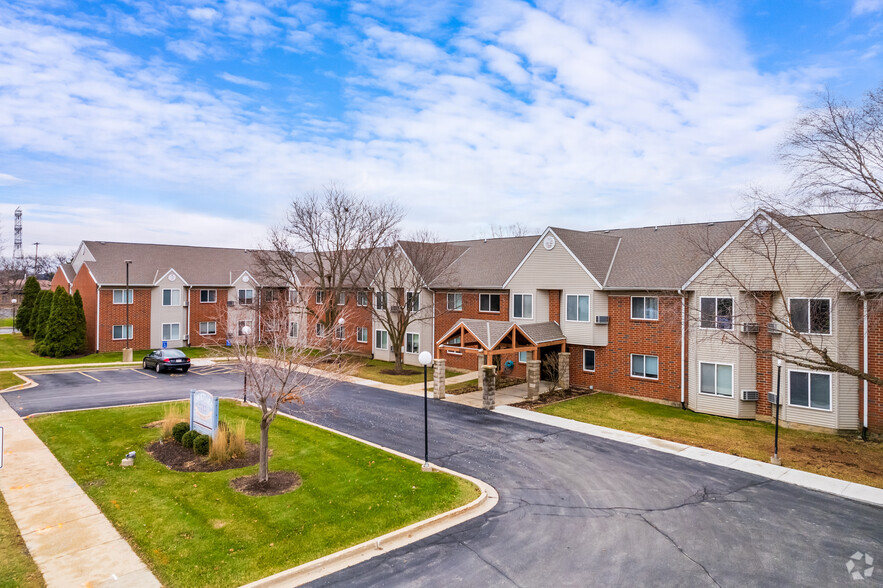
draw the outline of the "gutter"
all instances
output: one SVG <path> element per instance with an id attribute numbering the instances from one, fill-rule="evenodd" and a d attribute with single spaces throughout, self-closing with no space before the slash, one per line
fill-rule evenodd
<path id="1" fill-rule="evenodd" d="M 682 302 L 681 307 L 681 330 L 680 353 L 680 382 L 681 404 L 681 409 L 686 409 L 685 398 L 685 334 L 686 328 L 685 324 L 686 304 L 686 296 L 679 288 L 677 292 L 681 297 Z"/>
<path id="2" fill-rule="evenodd" d="M 863 371 L 867 374 L 869 371 L 869 345 L 868 302 L 863 292 Z M 863 380 L 863 419 L 862 438 L 867 441 L 868 425 L 868 411 L 869 405 L 868 401 L 869 391 L 869 385 L 867 380 Z"/>
<path id="3" fill-rule="evenodd" d="M 100 325 L 101 327 L 100 318 L 100 298 L 101 286 L 99 285 L 97 286 L 96 297 L 97 298 L 96 305 L 96 324 L 95 330 L 96 334 L 95 347 L 95 351 L 98 352 L 100 348 Z M 126 327 L 128 330 L 128 325 Z"/>

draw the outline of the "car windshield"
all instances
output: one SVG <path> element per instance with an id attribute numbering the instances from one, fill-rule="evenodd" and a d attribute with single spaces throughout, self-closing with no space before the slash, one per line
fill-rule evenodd
<path id="1" fill-rule="evenodd" d="M 164 352 L 164 356 L 168 358 L 183 358 L 187 356 L 182 352 L 183 351 L 178 350 L 167 350 Z"/>

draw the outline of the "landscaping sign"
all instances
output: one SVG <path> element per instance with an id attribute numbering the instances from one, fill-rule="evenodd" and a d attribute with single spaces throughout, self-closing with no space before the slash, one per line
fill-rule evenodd
<path id="1" fill-rule="evenodd" d="M 218 427 L 219 413 L 219 398 L 214 396 L 207 391 L 190 389 L 190 428 L 200 433 L 208 435 L 213 438 Z"/>

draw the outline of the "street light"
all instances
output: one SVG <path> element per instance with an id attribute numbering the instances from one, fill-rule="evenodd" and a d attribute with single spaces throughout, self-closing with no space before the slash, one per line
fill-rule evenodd
<path id="1" fill-rule="evenodd" d="M 248 351 L 248 336 L 251 334 L 252 330 L 248 325 L 242 327 L 241 331 L 245 338 L 245 365 L 243 365 L 243 404 L 247 403 L 247 373 Z"/>
<path id="2" fill-rule="evenodd" d="M 129 270 L 132 260 L 126 260 L 124 261 L 126 268 L 126 287 L 125 291 L 126 309 L 126 321 L 125 325 L 126 333 L 126 353 L 123 355 L 128 355 L 128 351 L 130 348 L 130 322 L 129 311 L 130 301 L 129 278 Z M 132 357 L 124 357 L 124 361 L 131 361 Z"/>
<path id="3" fill-rule="evenodd" d="M 781 461 L 778 455 L 778 441 L 779 419 L 780 396 L 781 382 L 781 377 L 782 359 L 777 359 L 777 377 L 776 404 L 775 427 L 774 453 L 770 462 L 776 465 L 781 465 Z"/>
<path id="4" fill-rule="evenodd" d="M 427 381 L 428 367 L 432 362 L 432 355 L 427 351 L 422 351 L 418 357 L 419 362 L 424 368 L 424 454 L 424 463 L 422 467 L 423 471 L 431 471 L 428 458 L 428 385 Z"/>
<path id="5" fill-rule="evenodd" d="M 12 327 L 12 332 L 14 335 L 15 331 L 15 328 L 16 310 L 15 306 L 17 302 L 17 298 L 12 298 L 11 301 L 13 306 Z"/>

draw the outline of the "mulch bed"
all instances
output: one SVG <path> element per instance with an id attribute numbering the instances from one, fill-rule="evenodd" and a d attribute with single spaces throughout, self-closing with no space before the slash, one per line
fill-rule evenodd
<path id="1" fill-rule="evenodd" d="M 259 446 L 251 443 L 246 443 L 246 455 L 223 462 L 210 461 L 208 457 L 195 454 L 192 450 L 172 440 L 166 441 L 156 441 L 146 447 L 147 452 L 155 459 L 170 469 L 183 472 L 213 472 L 241 468 L 256 465 L 259 461 Z"/>
<path id="2" fill-rule="evenodd" d="M 231 488 L 241 493 L 251 496 L 273 496 L 283 494 L 297 489 L 301 484 L 301 478 L 296 472 L 290 471 L 269 471 L 267 482 L 262 483 L 258 481 L 258 474 L 240 477 L 231 480 L 229 484 Z"/>
<path id="3" fill-rule="evenodd" d="M 480 382 L 472 385 L 464 385 L 465 383 L 446 385 L 445 393 L 452 395 L 459 395 L 478 391 L 482 390 Z M 526 380 L 521 378 L 513 378 L 501 377 L 498 382 L 496 389 L 499 390 L 526 382 Z"/>
<path id="4" fill-rule="evenodd" d="M 418 375 L 422 372 L 410 370 L 395 371 L 394 369 L 388 369 L 386 370 L 380 370 L 380 373 L 387 375 L 404 376 Z"/>
<path id="5" fill-rule="evenodd" d="M 570 389 L 564 390 L 558 389 L 540 395 L 538 399 L 533 401 L 525 401 L 511 405 L 518 408 L 533 409 L 552 404 L 573 398 L 595 393 L 594 391 L 588 390 Z"/>

